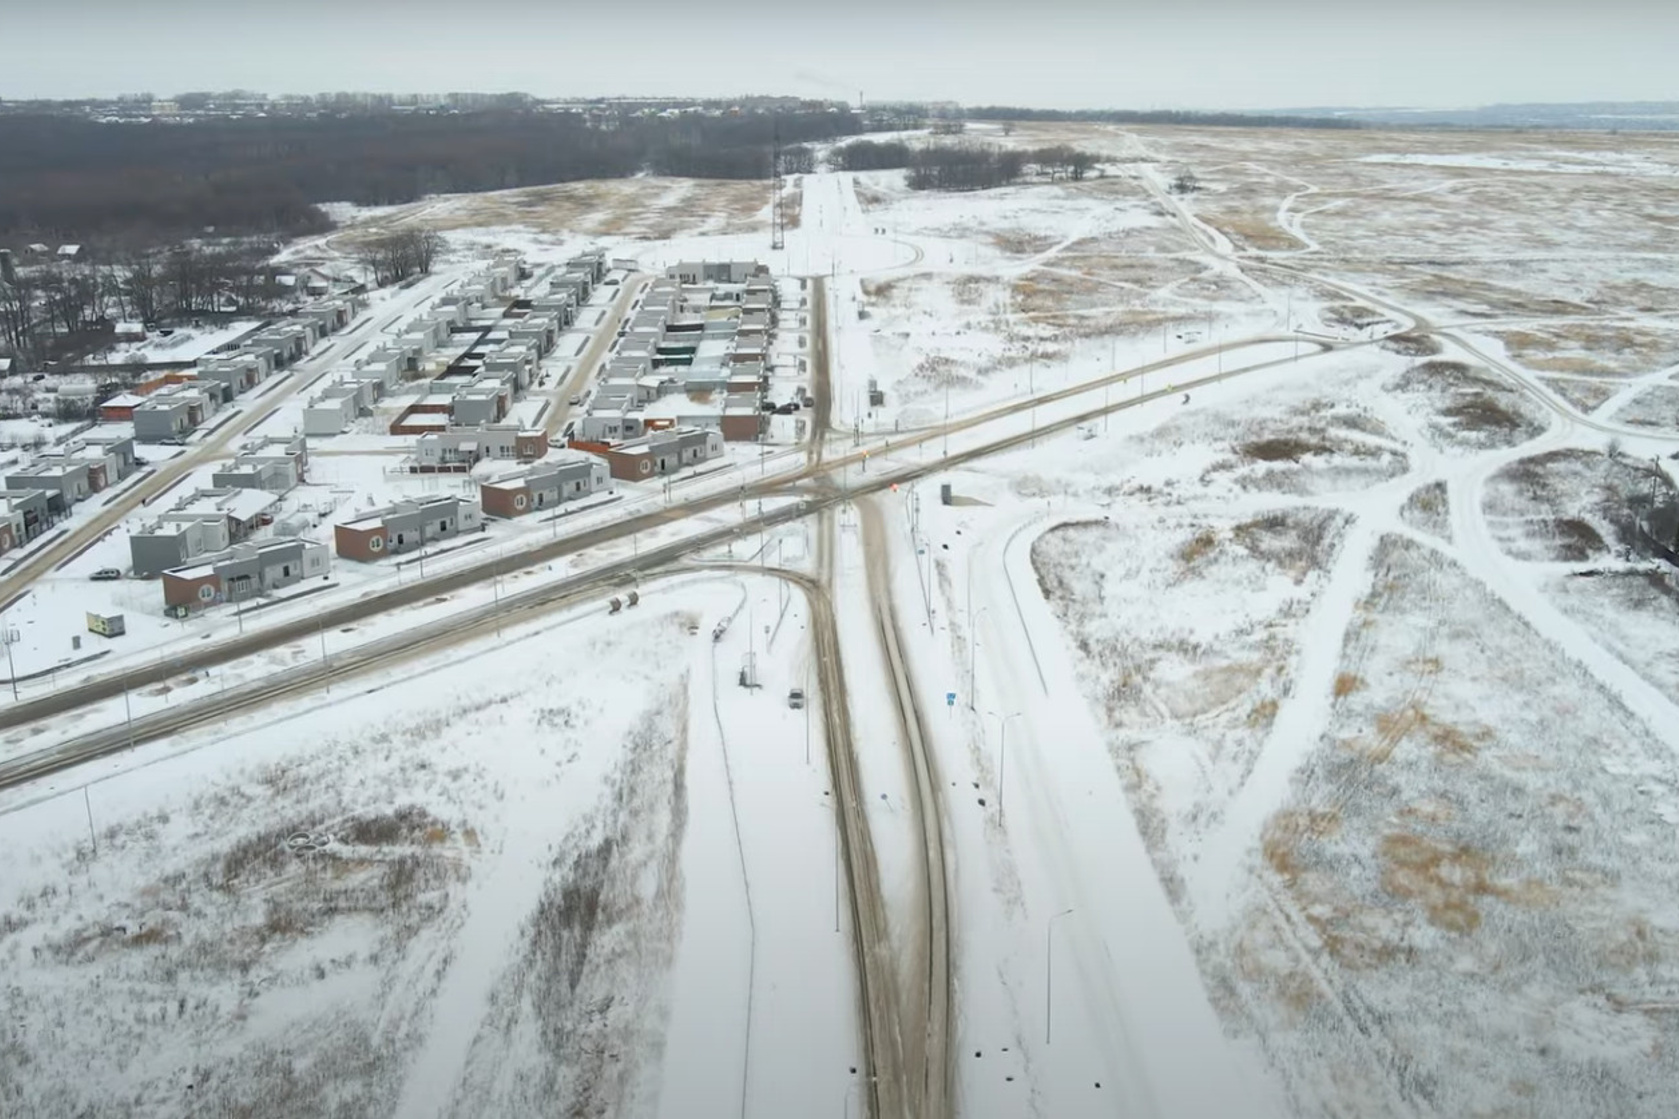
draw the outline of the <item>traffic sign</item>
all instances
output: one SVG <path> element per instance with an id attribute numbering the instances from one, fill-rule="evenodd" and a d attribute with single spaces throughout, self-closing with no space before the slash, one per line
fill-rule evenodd
<path id="1" fill-rule="evenodd" d="M 947 706 L 952 707 L 955 705 L 956 699 L 957 697 L 955 692 L 947 692 L 946 695 Z"/>

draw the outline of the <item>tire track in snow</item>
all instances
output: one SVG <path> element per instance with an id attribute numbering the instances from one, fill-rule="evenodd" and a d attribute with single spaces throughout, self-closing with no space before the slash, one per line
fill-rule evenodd
<path id="1" fill-rule="evenodd" d="M 1198 923 L 1211 934 L 1227 927 L 1232 917 L 1224 904 L 1244 862 L 1259 841 L 1265 822 L 1286 800 L 1291 779 L 1327 727 L 1333 704 L 1333 684 L 1341 663 L 1341 638 L 1354 614 L 1360 596 L 1370 583 L 1369 563 L 1379 535 L 1365 520 L 1356 520 L 1348 527 L 1327 584 L 1301 625 L 1302 649 L 1292 674 L 1292 684 L 1251 771 L 1225 813 L 1217 829 L 1200 844 L 1200 860 L 1185 867 L 1187 891 Z"/>

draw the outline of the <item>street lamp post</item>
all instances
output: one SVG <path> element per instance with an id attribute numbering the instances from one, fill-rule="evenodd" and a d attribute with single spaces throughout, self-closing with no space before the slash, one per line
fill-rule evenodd
<path id="1" fill-rule="evenodd" d="M 970 648 L 970 677 L 969 704 L 970 710 L 974 709 L 977 695 L 976 676 L 977 631 L 973 628 L 975 620 L 987 612 L 989 607 L 981 606 L 977 614 L 970 613 L 968 632 Z"/>
<path id="2" fill-rule="evenodd" d="M 998 720 L 1000 744 L 999 755 L 998 799 L 999 820 L 1001 819 L 1004 808 L 1004 782 L 1006 771 L 1006 729 L 1008 721 L 1021 715 L 1019 711 L 1005 715 L 1001 715 L 994 711 L 989 711 L 988 716 Z"/>
<path id="3" fill-rule="evenodd" d="M 1073 912 L 1072 907 L 1050 916 L 1046 924 L 1046 1048 L 1051 1042 L 1052 1012 L 1052 952 L 1053 944 L 1052 936 L 1054 921 Z"/>
<path id="4" fill-rule="evenodd" d="M 12 691 L 15 703 L 19 701 L 19 691 L 12 650 L 12 646 L 21 639 L 19 631 L 9 626 L 0 631 L 0 639 L 5 645 Z"/>

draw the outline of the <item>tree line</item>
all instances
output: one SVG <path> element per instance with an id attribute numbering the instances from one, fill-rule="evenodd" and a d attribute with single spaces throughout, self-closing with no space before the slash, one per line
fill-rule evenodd
<path id="1" fill-rule="evenodd" d="M 978 144 L 932 144 L 916 146 L 900 141 L 857 140 L 835 149 L 830 159 L 840 170 L 857 171 L 906 168 L 908 187 L 919 190 L 969 190 L 986 189 L 1013 183 L 1030 173 L 1052 180 L 1083 181 L 1101 162 L 1096 154 L 1066 145 L 1018 150 Z"/>
<path id="2" fill-rule="evenodd" d="M 376 287 L 400 283 L 414 276 L 430 274 L 442 244 L 441 234 L 430 228 L 415 228 L 391 231 L 363 240 L 358 247 L 358 259 L 372 274 Z"/>
<path id="3" fill-rule="evenodd" d="M 280 284 L 268 259 L 272 246 L 257 242 L 230 242 L 213 245 L 187 244 L 164 251 L 135 250 L 105 263 L 57 263 L 37 268 L 16 269 L 12 281 L 0 283 L 0 347 L 17 354 L 28 367 L 57 354 L 72 352 L 89 334 L 107 334 L 113 321 L 153 322 L 212 314 L 261 314 L 275 309 L 296 293 Z"/>
<path id="4" fill-rule="evenodd" d="M 0 243 L 75 241 L 94 244 L 106 253 L 209 235 L 294 235 L 324 230 L 332 224 L 316 204 L 332 200 L 374 205 L 406 203 L 434 193 L 473 192 L 590 178 L 626 177 L 643 171 L 696 177 L 768 178 L 776 141 L 789 146 L 853 134 L 861 127 L 853 113 L 828 111 L 710 115 L 644 116 L 626 111 L 619 118 L 586 121 L 576 114 L 491 109 L 486 111 L 221 118 L 184 123 L 106 122 L 59 114 L 0 115 Z"/>
<path id="5" fill-rule="evenodd" d="M 1336 117 L 1319 117 L 1277 114 L 1247 114 L 1236 112 L 1204 112 L 1161 110 L 1056 110 L 1003 106 L 984 106 L 963 109 L 968 119 L 991 121 L 1057 121 L 1225 127 L 1349 129 L 1363 128 L 1363 123 L 1355 119 Z"/>

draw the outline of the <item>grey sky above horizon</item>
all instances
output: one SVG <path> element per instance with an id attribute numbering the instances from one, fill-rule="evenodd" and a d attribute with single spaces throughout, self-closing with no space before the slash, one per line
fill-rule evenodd
<path id="1" fill-rule="evenodd" d="M 1541 0 L 1413 0 L 1405 4 L 1347 0 L 1190 0 L 1145 4 L 1129 0 L 1039 0 L 1035 3 L 857 0 L 821 5 L 708 5 L 662 0 L 625 4 L 511 0 L 489 5 L 301 0 L 265 7 L 195 0 L 139 5 L 93 0 L 0 0 L 0 27 L 10 48 L 0 72 L 0 98 L 66 97 L 244 88 L 273 93 L 511 91 L 548 96 L 797 94 L 854 100 L 933 99 L 1042 107 L 1244 109 L 1319 106 L 1463 107 L 1498 102 L 1679 99 L 1670 59 L 1679 37 L 1679 4 L 1640 0 L 1602 0 L 1590 5 Z"/>

